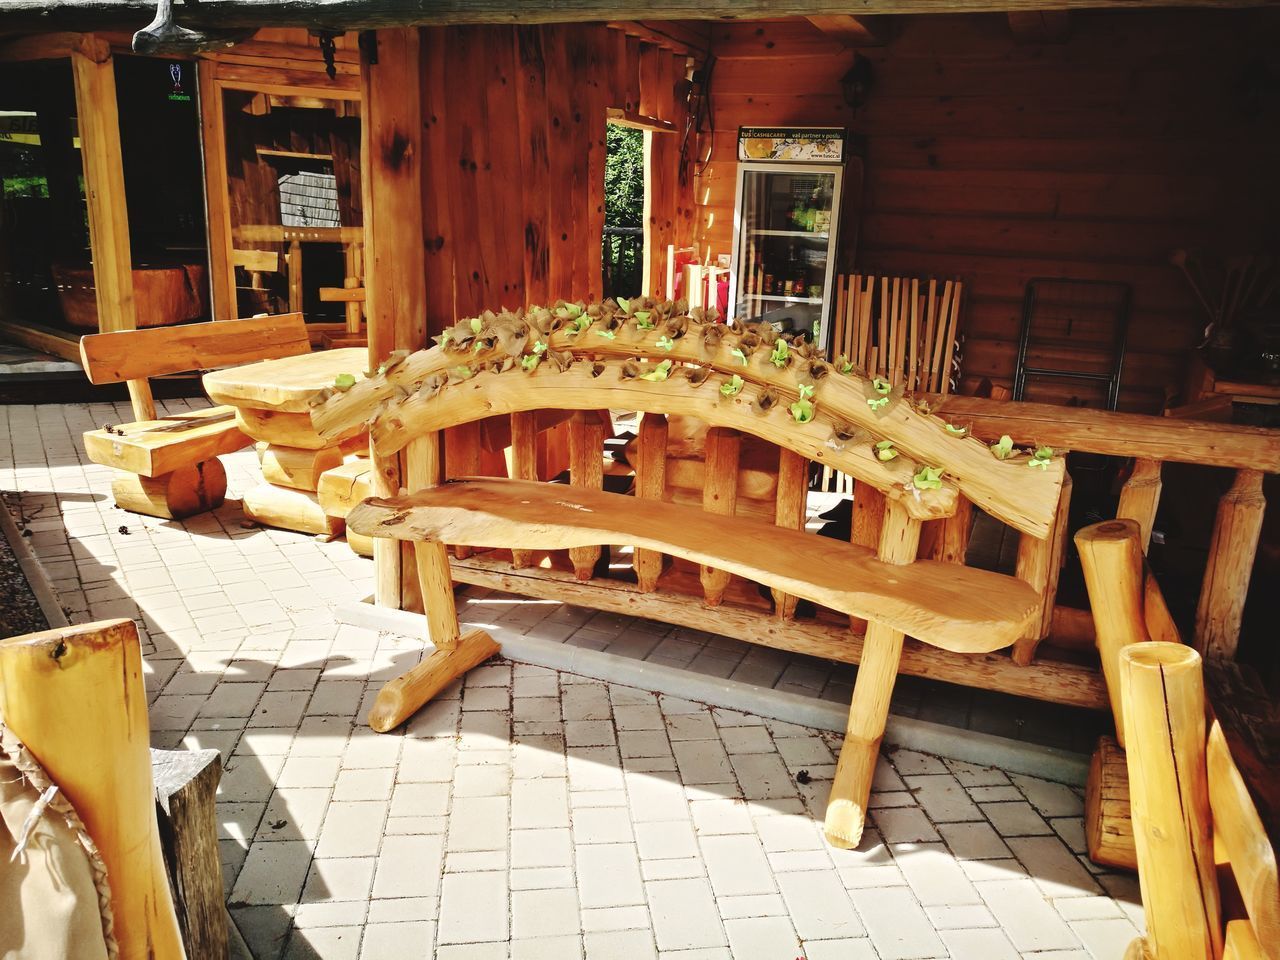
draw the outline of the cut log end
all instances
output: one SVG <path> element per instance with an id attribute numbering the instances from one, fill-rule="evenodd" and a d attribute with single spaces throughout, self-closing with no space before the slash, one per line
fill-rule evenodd
<path id="1" fill-rule="evenodd" d="M 215 457 L 203 462 L 192 464 L 156 477 L 149 477 L 121 472 L 113 479 L 112 492 L 116 506 L 129 512 L 162 518 L 178 520 L 219 508 L 224 501 L 226 490 L 226 474 L 221 462 Z"/>
<path id="2" fill-rule="evenodd" d="M 379 692 L 368 718 L 370 728 L 379 733 L 389 732 L 404 722 L 438 693 L 456 679 L 500 651 L 498 643 L 482 630 L 472 630 L 460 637 L 454 647 L 435 650 L 420 663 L 400 676 L 386 683 Z"/>
<path id="3" fill-rule="evenodd" d="M 827 809 L 824 830 L 824 834 L 828 843 L 838 849 L 854 849 L 860 844 L 865 825 L 866 811 L 855 802 L 847 800 L 832 800 Z"/>

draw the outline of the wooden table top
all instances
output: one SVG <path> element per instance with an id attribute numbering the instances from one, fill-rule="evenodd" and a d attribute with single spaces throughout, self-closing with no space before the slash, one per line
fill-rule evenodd
<path id="1" fill-rule="evenodd" d="M 215 403 L 253 409 L 293 412 L 309 411 L 309 400 L 317 392 L 332 385 L 339 374 L 350 373 L 358 378 L 368 365 L 368 348 L 353 347 L 334 349 L 250 364 L 206 373 L 202 380 L 205 390 Z"/>

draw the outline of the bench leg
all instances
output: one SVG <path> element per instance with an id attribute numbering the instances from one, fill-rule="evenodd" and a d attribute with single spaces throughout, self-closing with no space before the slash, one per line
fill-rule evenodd
<path id="1" fill-rule="evenodd" d="M 116 506 L 129 512 L 169 519 L 179 519 L 216 509 L 223 503 L 226 490 L 226 477 L 224 468 L 216 457 L 205 461 L 189 465 L 156 477 L 150 477 L 120 472 L 112 482 L 112 492 Z"/>
<path id="2" fill-rule="evenodd" d="M 840 754 L 825 817 L 825 834 L 828 841 L 837 848 L 849 849 L 858 846 L 863 832 L 872 782 L 886 723 L 903 644 L 903 634 L 873 621 L 868 626 L 857 674 L 846 733 Z"/>
<path id="3" fill-rule="evenodd" d="M 441 542 L 414 542 L 420 587 L 427 626 L 427 639 L 436 649 L 417 665 L 382 687 L 369 714 L 368 724 L 375 732 L 384 733 L 396 728 L 454 680 L 499 652 L 499 645 L 483 630 L 471 630 L 460 637 L 447 549 Z"/>

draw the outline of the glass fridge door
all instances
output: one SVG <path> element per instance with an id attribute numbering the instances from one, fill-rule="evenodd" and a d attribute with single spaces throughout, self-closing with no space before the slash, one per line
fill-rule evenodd
<path id="1" fill-rule="evenodd" d="M 766 320 L 784 332 L 806 331 L 819 344 L 823 339 L 821 328 L 830 292 L 840 168 L 824 167 L 743 165 L 739 187 L 737 265 L 733 315 L 745 321 Z"/>

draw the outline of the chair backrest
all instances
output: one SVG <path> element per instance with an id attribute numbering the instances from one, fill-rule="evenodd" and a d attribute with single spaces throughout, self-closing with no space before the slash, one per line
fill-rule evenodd
<path id="1" fill-rule="evenodd" d="M 91 384 L 105 384 L 144 379 L 154 376 L 234 365 L 310 353 L 310 344 L 302 314 L 291 313 L 282 315 L 113 332 L 84 336 L 80 342 L 82 363 Z"/>

